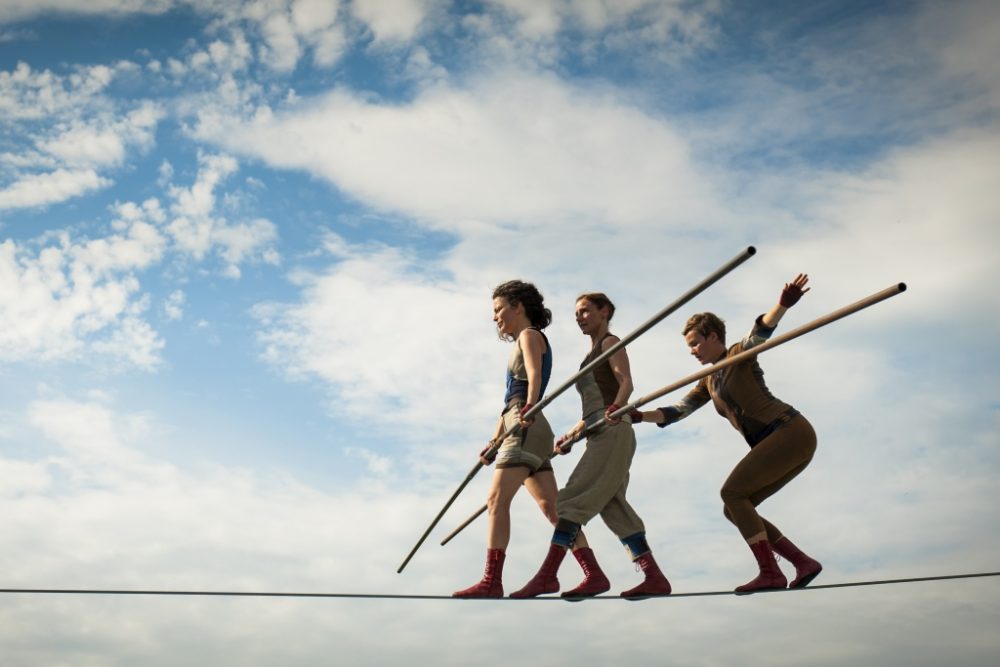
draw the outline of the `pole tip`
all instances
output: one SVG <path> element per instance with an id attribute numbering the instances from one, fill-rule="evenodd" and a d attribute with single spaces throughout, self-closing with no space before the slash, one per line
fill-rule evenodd
<path id="1" fill-rule="evenodd" d="M 749 246 L 746 251 L 748 255 L 754 255 L 756 252 L 756 248 L 753 246 Z"/>
<path id="2" fill-rule="evenodd" d="M 898 288 L 899 292 L 903 292 L 907 290 L 907 285 L 903 282 L 898 283 Z"/>

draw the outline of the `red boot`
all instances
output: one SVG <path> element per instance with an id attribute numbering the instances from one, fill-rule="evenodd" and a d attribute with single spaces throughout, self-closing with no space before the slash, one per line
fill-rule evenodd
<path id="1" fill-rule="evenodd" d="M 636 558 L 636 562 L 645 575 L 645 579 L 639 585 L 620 594 L 622 598 L 633 600 L 641 600 L 649 597 L 664 596 L 671 594 L 671 585 L 659 568 L 651 553 L 651 551 Z"/>
<path id="2" fill-rule="evenodd" d="M 487 549 L 487 556 L 485 572 L 482 580 L 471 587 L 451 594 L 453 598 L 503 598 L 502 573 L 503 565 L 505 558 L 505 552 L 500 548 Z"/>
<path id="3" fill-rule="evenodd" d="M 532 598 L 544 594 L 559 592 L 560 585 L 557 577 L 557 572 L 566 552 L 566 548 L 556 544 L 550 544 L 549 551 L 539 570 L 534 576 L 524 587 L 510 594 L 510 598 L 519 599 Z"/>
<path id="4" fill-rule="evenodd" d="M 749 545 L 758 563 L 760 570 L 759 575 L 751 581 L 734 589 L 737 594 L 747 594 L 760 591 L 783 589 L 787 586 L 787 580 L 776 563 L 769 541 L 764 539 Z"/>
<path id="5" fill-rule="evenodd" d="M 595 596 L 610 590 L 610 583 L 598 564 L 592 548 L 579 548 L 573 552 L 585 575 L 584 580 L 575 588 L 562 593 L 561 597 L 577 599 Z"/>
<path id="6" fill-rule="evenodd" d="M 788 538 L 783 536 L 773 546 L 773 550 L 778 554 L 793 564 L 796 570 L 796 576 L 790 584 L 788 588 L 805 588 L 822 570 L 822 564 L 805 554 L 792 543 Z"/>

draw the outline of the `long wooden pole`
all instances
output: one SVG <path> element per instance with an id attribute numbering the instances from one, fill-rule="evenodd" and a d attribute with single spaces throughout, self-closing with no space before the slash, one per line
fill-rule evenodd
<path id="1" fill-rule="evenodd" d="M 618 418 L 648 403 L 724 368 L 741 362 L 803 335 L 896 295 L 906 290 L 906 283 L 899 283 L 866 298 L 844 307 L 745 351 L 727 358 L 642 397 L 610 414 L 612 418 Z M 575 438 L 564 443 L 561 447 L 565 454 L 572 445 L 607 423 L 603 418 L 589 425 Z M 440 544 L 446 544 L 486 510 L 484 505 L 448 535 Z"/>
<path id="2" fill-rule="evenodd" d="M 906 284 L 901 282 L 849 305 L 832 312 L 747 350 L 726 358 L 701 370 L 639 398 L 611 414 L 611 418 L 618 418 L 665 395 L 723 369 L 732 366 L 803 335 L 896 295 L 906 290 Z M 564 444 L 564 448 L 571 445 L 605 424 L 607 420 L 603 419 L 589 426 L 580 435 Z"/>
<path id="3" fill-rule="evenodd" d="M 753 256 L 757 252 L 754 247 L 750 246 L 637 328 L 576 373 L 525 413 L 524 418 L 528 419 L 541 410 L 580 379 L 621 349 L 636 339 L 666 317 L 682 307 L 692 299 Z M 424 532 L 396 572 L 400 574 L 430 533 L 463 490 L 483 466 L 482 461 L 477 461 L 462 482 Z M 508 436 L 519 432 L 520 428 L 519 424 L 515 424 L 509 431 L 505 431 L 495 440 L 496 444 L 486 453 L 487 458 L 496 452 L 501 442 Z"/>

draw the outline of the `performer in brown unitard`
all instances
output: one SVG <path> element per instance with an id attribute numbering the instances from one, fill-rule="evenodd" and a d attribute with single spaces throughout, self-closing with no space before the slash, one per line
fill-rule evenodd
<path id="1" fill-rule="evenodd" d="M 636 447 L 635 437 L 629 417 L 611 420 L 608 415 L 626 403 L 633 389 L 629 363 L 625 350 L 621 349 L 579 380 L 576 386 L 581 396 L 583 419 L 565 436 L 556 442 L 556 452 L 563 453 L 560 443 L 576 438 L 588 426 L 605 418 L 609 423 L 587 436 L 586 449 L 563 489 L 559 491 L 557 507 L 558 518 L 549 551 L 537 574 L 520 590 L 511 594 L 511 598 L 526 598 L 559 591 L 557 572 L 567 550 L 571 548 L 585 575 L 579 586 L 561 595 L 567 598 L 593 597 L 610 589 L 610 583 L 600 567 L 580 528 L 598 514 L 628 549 L 632 558 L 644 573 L 644 582 L 620 595 L 631 600 L 671 593 L 670 584 L 657 566 L 645 536 L 644 524 L 626 498 L 630 467 Z M 581 365 L 586 366 L 619 340 L 607 330 L 615 307 L 603 293 L 588 293 L 578 298 L 575 309 L 576 319 L 581 331 L 591 339 L 592 349 Z"/>
<path id="2" fill-rule="evenodd" d="M 745 361 L 725 368 L 704 378 L 678 403 L 672 406 L 644 412 L 631 411 L 634 422 L 653 422 L 663 427 L 684 418 L 711 400 L 716 408 L 744 437 L 751 449 L 733 470 L 721 489 L 725 515 L 739 530 L 757 560 L 760 572 L 755 579 L 736 588 L 736 593 L 785 588 L 787 581 L 776 562 L 772 550 L 791 562 L 797 571 L 790 588 L 805 587 L 821 572 L 821 564 L 802 552 L 776 527 L 758 514 L 756 507 L 799 474 L 810 463 L 816 448 L 816 434 L 807 419 L 791 406 L 775 398 L 764 383 L 763 374 L 755 356 Z M 764 315 L 759 316 L 747 337 L 727 349 L 725 341 L 725 323 L 713 313 L 697 313 L 686 322 L 683 334 L 693 356 L 703 364 L 712 364 L 756 346 L 768 339 L 786 311 L 807 291 L 808 276 L 800 273 L 792 282 L 785 285 L 778 303 Z"/>

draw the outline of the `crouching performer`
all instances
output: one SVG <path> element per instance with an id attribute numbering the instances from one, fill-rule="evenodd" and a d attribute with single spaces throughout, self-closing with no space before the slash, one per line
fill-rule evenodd
<path id="1" fill-rule="evenodd" d="M 644 582 L 620 595 L 628 600 L 671 594 L 671 587 L 653 557 L 645 535 L 644 524 L 626 498 L 630 467 L 636 448 L 636 442 L 630 418 L 612 420 L 607 416 L 626 403 L 633 389 L 628 358 L 625 351 L 621 349 L 577 382 L 576 387 L 581 395 L 583 418 L 574 428 L 556 443 L 556 452 L 565 453 L 559 445 L 580 435 L 588 425 L 607 419 L 607 425 L 587 436 L 585 450 L 564 488 L 559 491 L 557 506 L 558 518 L 549 551 L 537 574 L 520 590 L 511 594 L 511 598 L 526 598 L 560 591 L 557 571 L 568 549 L 572 550 L 585 575 L 578 587 L 562 593 L 563 598 L 579 599 L 598 595 L 610 590 L 610 583 L 598 564 L 580 527 L 598 514 L 627 548 L 631 557 L 644 574 Z M 609 322 L 615 312 L 613 303 L 602 293 L 587 293 L 578 298 L 575 309 L 576 321 L 582 332 L 591 338 L 592 348 L 580 368 L 585 366 L 620 340 L 609 332 Z"/>
<path id="2" fill-rule="evenodd" d="M 632 411 L 633 421 L 654 422 L 663 427 L 682 419 L 711 400 L 720 414 L 729 420 L 749 444 L 750 450 L 732 471 L 721 489 L 725 517 L 737 527 L 758 562 L 759 574 L 753 580 L 736 588 L 736 594 L 785 588 L 788 582 L 776 562 L 772 550 L 791 562 L 797 572 L 790 588 L 806 587 L 821 571 L 822 565 L 798 549 L 778 528 L 758 514 L 756 507 L 804 470 L 813 457 L 816 447 L 816 435 L 808 420 L 795 409 L 774 397 L 767 388 L 756 356 L 728 367 L 703 378 L 677 405 L 644 412 Z M 785 312 L 808 291 L 806 274 L 800 274 L 790 283 L 786 284 L 776 305 L 758 318 L 748 336 L 727 350 L 725 342 L 725 323 L 713 313 L 701 313 L 690 317 L 682 331 L 693 356 L 702 364 L 712 364 L 760 344 L 769 338 Z"/>

